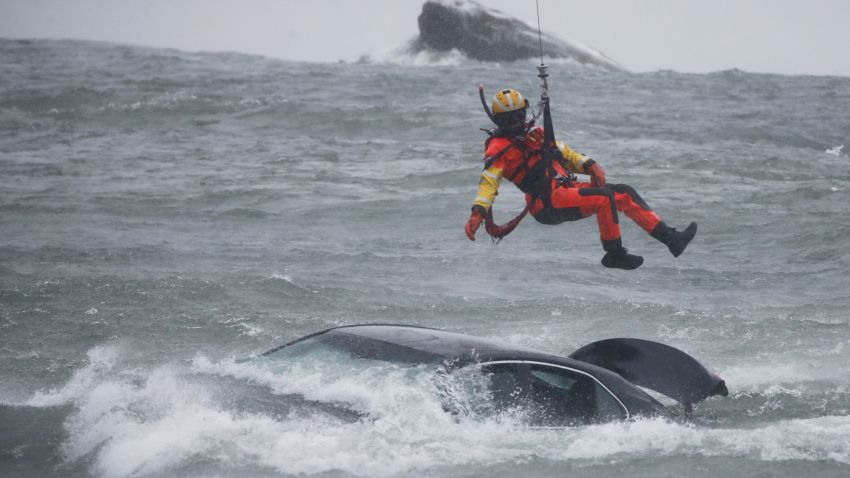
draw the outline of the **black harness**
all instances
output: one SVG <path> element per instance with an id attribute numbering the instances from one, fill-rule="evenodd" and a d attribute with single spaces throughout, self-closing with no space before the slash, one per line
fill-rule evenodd
<path id="1" fill-rule="evenodd" d="M 543 154 L 542 149 L 532 149 L 516 138 L 510 138 L 500 134 L 498 129 L 487 131 L 490 136 L 485 142 L 485 149 L 493 139 L 500 137 L 509 139 L 511 143 L 492 156 L 484 158 L 484 169 L 489 169 L 493 163 L 514 147 L 518 149 L 523 153 L 523 160 L 520 164 L 508 178 L 512 183 L 523 171 L 524 177 L 519 183 L 515 183 L 522 192 L 529 195 L 536 200 L 542 201 L 545 210 L 552 209 L 551 200 L 553 178 L 557 186 L 572 187 L 574 178 L 558 174 L 554 167 L 554 162 L 550 156 Z M 535 155 L 539 155 L 540 159 L 532 166 L 529 166 L 530 159 Z"/>

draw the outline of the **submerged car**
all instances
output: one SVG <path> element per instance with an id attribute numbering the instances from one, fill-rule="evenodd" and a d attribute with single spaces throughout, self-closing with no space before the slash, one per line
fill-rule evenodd
<path id="1" fill-rule="evenodd" d="M 465 375 L 476 377 L 484 384 L 477 389 L 494 412 L 520 411 L 525 423 L 534 426 L 561 426 L 605 422 L 639 416 L 671 415 L 670 409 L 644 390 L 650 390 L 674 400 L 682 405 L 687 414 L 693 405 L 713 395 L 727 396 L 728 392 L 724 381 L 687 354 L 670 346 L 642 339 L 616 338 L 591 343 L 564 357 L 463 334 L 407 325 L 352 325 L 333 328 L 310 335 L 265 352 L 257 359 L 274 361 L 301 360 L 325 360 L 330 356 L 347 361 L 366 360 L 415 366 L 431 365 L 443 376 Z"/>

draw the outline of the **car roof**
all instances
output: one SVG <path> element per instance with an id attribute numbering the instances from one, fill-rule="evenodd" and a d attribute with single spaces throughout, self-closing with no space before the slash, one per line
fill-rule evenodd
<path id="1" fill-rule="evenodd" d="M 335 335 L 341 334 L 365 338 L 410 349 L 430 355 L 443 361 L 452 361 L 460 365 L 470 361 L 476 362 L 520 355 L 527 355 L 540 353 L 533 350 L 473 336 L 425 327 L 401 325 L 381 324 L 368 324 L 345 326 L 329 329 L 325 333 Z"/>
<path id="2" fill-rule="evenodd" d="M 369 339 L 410 350 L 420 357 L 430 357 L 432 361 L 438 361 L 452 364 L 457 368 L 473 363 L 512 360 L 537 361 L 565 366 L 595 374 L 611 372 L 607 370 L 585 362 L 520 346 L 454 332 L 418 326 L 387 324 L 367 324 L 336 327 L 318 334 L 345 335 Z"/>

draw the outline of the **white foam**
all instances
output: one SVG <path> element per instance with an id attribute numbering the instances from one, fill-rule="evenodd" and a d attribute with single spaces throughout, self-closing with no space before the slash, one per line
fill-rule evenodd
<path id="1" fill-rule="evenodd" d="M 68 404 L 90 392 L 93 386 L 109 373 L 120 357 L 120 346 L 115 344 L 94 347 L 87 352 L 88 365 L 74 372 L 70 380 L 60 388 L 54 388 L 46 392 L 38 391 L 25 404 L 36 407 L 55 406 Z"/>
<path id="2" fill-rule="evenodd" d="M 289 283 L 294 283 L 294 282 L 291 276 L 287 274 L 275 273 L 269 277 L 269 279 L 276 280 L 282 280 Z"/>
<path id="3" fill-rule="evenodd" d="M 719 376 L 723 377 L 732 393 L 746 393 L 755 392 L 770 395 L 791 393 L 795 394 L 807 388 L 812 383 L 846 383 L 850 377 L 841 355 L 828 354 L 829 349 L 823 354 L 824 358 L 814 359 L 806 357 L 785 356 L 781 357 L 771 357 L 769 361 L 761 363 L 751 361 L 745 365 L 735 365 L 717 371 Z M 843 346 L 836 346 L 837 352 L 843 350 Z"/>
<path id="4" fill-rule="evenodd" d="M 714 456 L 746 456 L 767 461 L 774 461 L 795 459 L 804 460 L 818 460 L 829 459 L 845 463 L 850 459 L 850 416 L 831 416 L 812 419 L 783 421 L 754 429 L 707 429 L 657 419 L 641 420 L 629 423 L 617 423 L 577 429 L 574 438 L 564 450 L 551 458 L 571 459 L 580 458 L 598 458 L 623 453 L 636 454 L 671 455 L 676 454 Z"/>
<path id="5" fill-rule="evenodd" d="M 850 416 L 833 416 L 773 422 L 752 428 L 710 428 L 658 419 L 649 419 L 564 429 L 535 429 L 519 427 L 510 417 L 498 420 L 462 415 L 455 417 L 445 412 L 439 394 L 442 389 L 431 370 L 390 367 L 335 374 L 329 369 L 302 364 L 284 369 L 260 362 L 214 361 L 202 356 L 195 357 L 189 370 L 176 364 L 141 372 L 115 370 L 119 347 L 98 347 L 89 352 L 90 364 L 77 372 L 62 389 L 33 397 L 32 404 L 75 403 L 76 409 L 65 423 L 69 437 L 62 447 L 68 461 L 90 460 L 93 473 L 104 477 L 159 474 L 200 460 L 220 464 L 223 469 L 264 468 L 283 474 L 311 474 L 338 471 L 357 476 L 391 476 L 404 473 L 425 474 L 433 468 L 512 462 L 539 457 L 555 461 L 620 459 L 682 455 L 747 457 L 756 460 L 828 460 L 850 464 Z M 199 375 L 208 377 L 225 376 L 268 385 L 275 393 L 296 393 L 313 400 L 348 403 L 369 416 L 350 423 L 325 414 L 280 416 L 234 411 L 215 401 L 214 386 L 194 379 Z M 463 396 L 464 388 L 450 390 L 450 396 L 474 408 L 477 395 Z"/>
<path id="6" fill-rule="evenodd" d="M 827 154 L 839 157 L 844 155 L 842 152 L 844 146 L 843 144 L 832 148 L 828 148 L 825 152 Z"/>
<path id="7" fill-rule="evenodd" d="M 511 19 L 513 18 L 499 10 L 485 7 L 479 3 L 473 0 L 430 0 L 434 3 L 437 3 L 457 10 L 468 15 L 476 16 L 482 13 L 486 13 L 496 18 Z"/>
<path id="8" fill-rule="evenodd" d="M 396 65 L 424 67 L 429 66 L 458 66 L 472 61 L 457 49 L 452 49 L 446 52 L 441 52 L 425 50 L 412 53 L 412 46 L 413 40 L 400 47 L 389 49 L 379 50 L 364 56 L 359 60 L 362 62 L 378 64 L 392 64 Z"/>
<path id="9" fill-rule="evenodd" d="M 199 452 L 203 453 L 219 442 L 222 432 L 233 432 L 234 416 L 212 407 L 204 389 L 187 383 L 170 367 L 162 367 L 151 372 L 140 386 L 125 380 L 106 380 L 96 385 L 84 396 L 77 400 L 78 409 L 65 424 L 72 438 L 62 446 L 66 459 L 73 461 L 91 455 L 95 455 L 95 471 L 101 476 L 127 476 L 133 474 L 142 475 L 163 470 Z"/>
<path id="10" fill-rule="evenodd" d="M 224 320 L 220 322 L 229 328 L 236 328 L 240 330 L 239 336 L 240 335 L 253 337 L 259 335 L 263 332 L 262 328 L 258 326 L 250 324 L 251 319 L 246 317 L 238 317 Z"/>
<path id="11" fill-rule="evenodd" d="M 810 377 L 810 371 L 800 364 L 778 363 L 771 364 L 753 364 L 733 366 L 724 370 L 719 374 L 729 383 L 735 383 L 735 390 L 748 389 L 755 389 L 763 386 L 770 385 L 797 383 L 801 377 Z"/>

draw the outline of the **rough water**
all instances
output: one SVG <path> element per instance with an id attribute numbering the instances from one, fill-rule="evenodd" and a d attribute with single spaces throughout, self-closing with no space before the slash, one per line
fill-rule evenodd
<path id="1" fill-rule="evenodd" d="M 477 82 L 538 94 L 534 63 L 496 64 L 450 61 L 437 64 L 306 64 L 228 53 L 205 54 L 81 42 L 0 40 L 0 476 L 516 476 L 847 476 L 850 472 L 850 224 L 848 213 L 850 126 L 850 78 L 767 75 L 728 71 L 704 75 L 608 73 L 553 63 L 551 89 L 557 136 L 604 165 L 610 182 L 631 184 L 674 227 L 695 220 L 701 229 L 688 250 L 679 259 L 623 217 L 624 245 L 647 260 L 636 272 L 604 269 L 595 219 L 548 227 L 527 218 L 512 235 L 494 247 L 482 231 L 474 244 L 462 232 L 477 185 L 486 120 L 477 97 Z M 377 323 L 430 325 L 566 355 L 588 342 L 611 337 L 638 337 L 667 343 L 690 353 L 727 381 L 731 396 L 701 403 L 690 422 L 656 418 L 570 428 L 538 429 L 507 421 L 452 416 L 444 412 L 438 388 L 427 374 L 387 366 L 334 375 L 315 367 L 272 370 L 241 360 L 303 335 L 340 324 Z M 523 207 L 520 194 L 506 182 L 495 205 L 496 220 L 505 221 Z M 328 404 L 344 404 L 355 416 L 343 416 Z M 295 396 L 310 406 L 280 405 Z M 234 389 L 253 400 L 233 401 Z M 456 399 L 474 405 L 475 395 Z"/>

